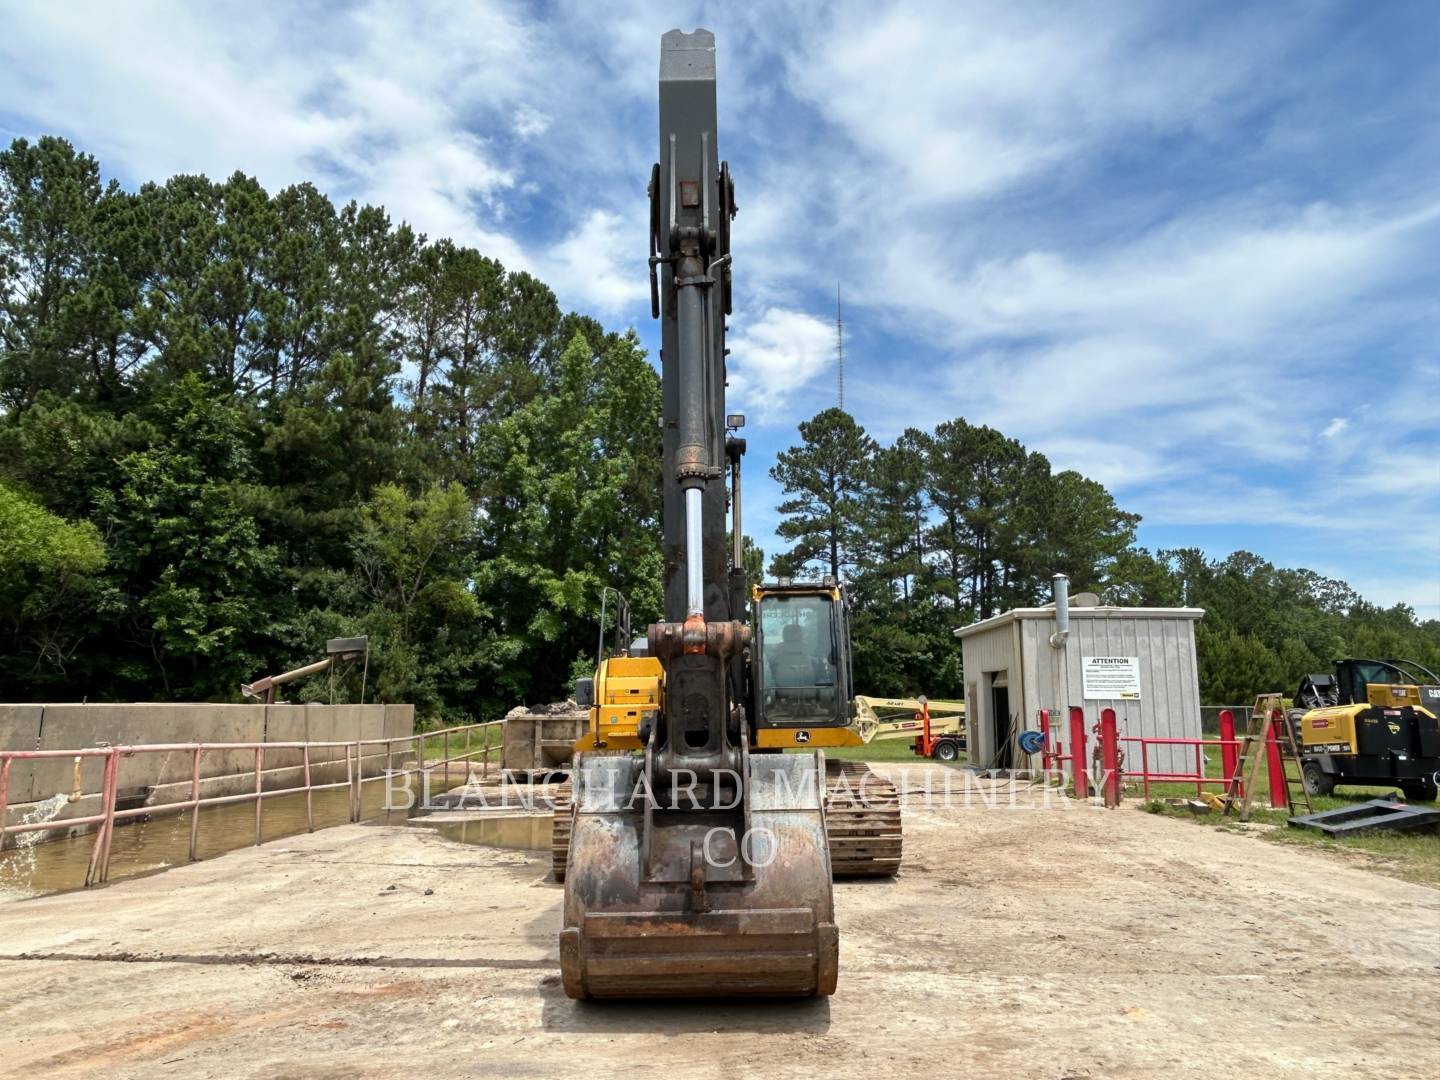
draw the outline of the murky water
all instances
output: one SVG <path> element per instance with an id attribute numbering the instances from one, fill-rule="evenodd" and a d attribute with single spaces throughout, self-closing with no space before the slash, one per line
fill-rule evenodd
<path id="1" fill-rule="evenodd" d="M 418 827 L 433 828 L 447 839 L 462 843 L 523 850 L 550 851 L 552 835 L 552 815 L 534 815 L 483 817 L 460 821 L 431 822 L 421 819 L 413 823 Z"/>
<path id="2" fill-rule="evenodd" d="M 34 832 L 17 835 L 6 842 L 17 845 L 0 853 L 0 902 L 83 887 L 95 839 L 94 833 L 44 843 L 36 840 L 53 834 Z M 158 813 L 149 820 L 117 825 L 112 842 L 109 881 L 115 881 L 187 863 L 189 850 L 190 812 Z M 201 809 L 196 855 L 202 860 L 255 844 L 254 804 L 237 803 Z M 265 798 L 262 819 L 262 838 L 266 842 L 306 832 L 305 800 L 303 794 Z M 348 822 L 349 790 L 338 789 L 313 793 L 315 829 Z M 384 783 L 366 783 L 363 793 L 362 820 L 404 821 L 408 814 L 398 810 L 386 813 Z"/>

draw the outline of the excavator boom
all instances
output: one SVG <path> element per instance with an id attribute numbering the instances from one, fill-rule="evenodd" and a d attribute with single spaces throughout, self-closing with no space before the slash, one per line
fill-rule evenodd
<path id="1" fill-rule="evenodd" d="M 714 38 L 708 30 L 666 32 L 661 41 L 659 157 L 650 181 L 652 312 L 662 320 L 662 420 L 665 618 L 648 628 L 648 652 L 662 667 L 658 708 L 638 725 L 644 756 L 580 755 L 576 761 L 560 950 L 563 985 L 572 998 L 830 994 L 837 983 L 838 947 L 824 819 L 825 766 L 821 754 L 751 754 L 747 700 L 752 629 L 745 616 L 744 573 L 725 545 L 728 474 L 738 515 L 740 441 L 725 411 L 725 318 L 730 309 L 733 184 L 718 154 Z"/>

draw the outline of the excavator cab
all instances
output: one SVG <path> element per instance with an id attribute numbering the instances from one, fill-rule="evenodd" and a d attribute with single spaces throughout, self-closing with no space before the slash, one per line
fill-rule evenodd
<path id="1" fill-rule="evenodd" d="M 757 586 L 754 591 L 755 621 L 753 676 L 755 681 L 756 725 L 759 730 L 788 727 L 801 729 L 845 727 L 850 723 L 851 683 L 850 641 L 843 594 L 838 584 L 794 584 L 786 583 Z"/>

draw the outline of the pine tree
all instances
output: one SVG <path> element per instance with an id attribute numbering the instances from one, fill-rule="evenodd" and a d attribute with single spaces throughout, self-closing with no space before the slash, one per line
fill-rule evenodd
<path id="1" fill-rule="evenodd" d="M 832 407 L 799 424 L 801 445 L 780 453 L 770 475 L 779 482 L 788 498 L 777 508 L 784 517 L 776 531 L 781 538 L 795 542 L 793 548 L 775 558 L 771 571 L 781 576 L 793 576 L 815 566 L 838 581 L 850 575 L 860 561 L 864 544 L 862 513 L 871 496 L 869 478 L 876 445 L 847 412 Z"/>

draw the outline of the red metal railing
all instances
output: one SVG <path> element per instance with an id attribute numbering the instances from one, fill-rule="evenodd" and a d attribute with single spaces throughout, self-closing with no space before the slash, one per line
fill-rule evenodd
<path id="1" fill-rule="evenodd" d="M 86 887 L 107 881 L 115 823 L 138 817 L 190 811 L 189 859 L 196 862 L 200 809 L 251 801 L 255 803 L 255 844 L 262 843 L 263 804 L 266 799 L 301 794 L 305 795 L 307 831 L 314 831 L 314 792 L 349 788 L 348 821 L 361 821 L 363 784 L 376 781 L 392 782 L 394 777 L 443 772 L 445 788 L 449 788 L 450 764 L 483 756 L 483 771 L 488 776 L 491 747 L 488 729 L 504 721 L 492 721 L 399 737 L 347 741 L 144 744 L 64 750 L 0 751 L 0 852 L 8 836 L 22 833 L 98 826 L 85 881 Z M 6 824 L 11 766 L 15 760 L 104 758 L 99 813 L 35 823 Z M 127 756 L 158 753 L 188 753 L 192 756 L 189 799 L 117 810 L 119 761 Z M 204 753 L 254 751 L 254 790 L 231 795 L 200 796 L 201 763 Z M 284 750 L 301 751 L 302 783 L 298 786 L 264 790 L 265 753 Z M 344 747 L 345 781 L 312 782 L 312 750 Z M 385 772 L 364 776 L 365 761 L 378 759 L 381 753 L 365 754 L 365 747 L 384 745 Z M 414 744 L 414 764 L 397 770 L 393 767 L 396 744 Z M 429 762 L 425 755 L 426 741 L 441 738 L 443 759 Z M 451 738 L 465 732 L 466 752 L 450 755 Z M 486 730 L 482 748 L 468 751 L 470 732 Z M 340 759 L 330 758 L 315 764 L 334 765 Z"/>
<path id="2" fill-rule="evenodd" d="M 1066 754 L 1064 741 L 1056 741 L 1052 750 L 1049 710 L 1039 710 L 1039 724 L 1043 739 L 1042 752 L 1042 767 L 1047 774 L 1051 768 L 1069 763 L 1072 771 L 1074 797 L 1082 799 L 1088 797 L 1088 782 L 1086 756 L 1086 738 L 1083 709 L 1072 706 L 1069 710 L 1070 752 Z"/>
<path id="3" fill-rule="evenodd" d="M 1227 710 L 1220 714 L 1220 738 L 1200 739 L 1153 737 L 1124 737 L 1117 740 L 1122 743 L 1138 744 L 1140 748 L 1140 767 L 1138 771 L 1126 769 L 1123 774 L 1125 780 L 1138 778 L 1141 782 L 1144 798 L 1149 799 L 1151 783 L 1174 782 L 1195 785 L 1197 796 L 1202 795 L 1206 784 L 1227 789 L 1238 767 L 1240 743 L 1235 736 L 1233 713 Z M 1193 748 L 1195 769 L 1192 773 L 1169 770 L 1151 770 L 1150 765 L 1150 752 L 1152 747 L 1164 747 L 1181 746 Z M 1207 775 L 1204 760 L 1204 747 L 1219 746 L 1222 759 L 1222 776 L 1216 777 Z M 1102 713 L 1102 725 L 1107 712 L 1113 724 L 1113 710 L 1107 709 Z"/>
<path id="4" fill-rule="evenodd" d="M 1145 799 L 1149 798 L 1151 784 L 1165 782 L 1194 783 L 1199 795 L 1207 784 L 1227 788 L 1239 765 L 1240 741 L 1236 738 L 1233 712 L 1226 710 L 1220 714 L 1221 737 L 1214 739 L 1196 739 L 1153 737 L 1119 737 L 1116 728 L 1116 714 L 1112 708 L 1102 709 L 1097 731 L 1102 779 L 1101 794 L 1107 806 L 1119 806 L 1122 781 L 1137 778 L 1141 781 Z M 1042 764 L 1045 771 L 1070 763 L 1076 799 L 1089 797 L 1088 758 L 1086 752 L 1086 735 L 1083 708 L 1069 707 L 1070 752 L 1065 752 L 1065 742 L 1053 741 L 1049 710 L 1039 710 L 1039 728 L 1043 737 Z M 1194 749 L 1195 769 L 1192 773 L 1150 769 L 1151 746 L 1188 746 Z M 1205 771 L 1204 747 L 1219 746 L 1222 758 L 1222 776 L 1208 776 Z M 1135 760 L 1133 754 L 1127 757 L 1120 752 L 1120 743 L 1139 744 L 1139 771 L 1126 767 L 1126 762 Z M 1278 755 L 1272 748 L 1272 759 L 1278 761 Z"/>

